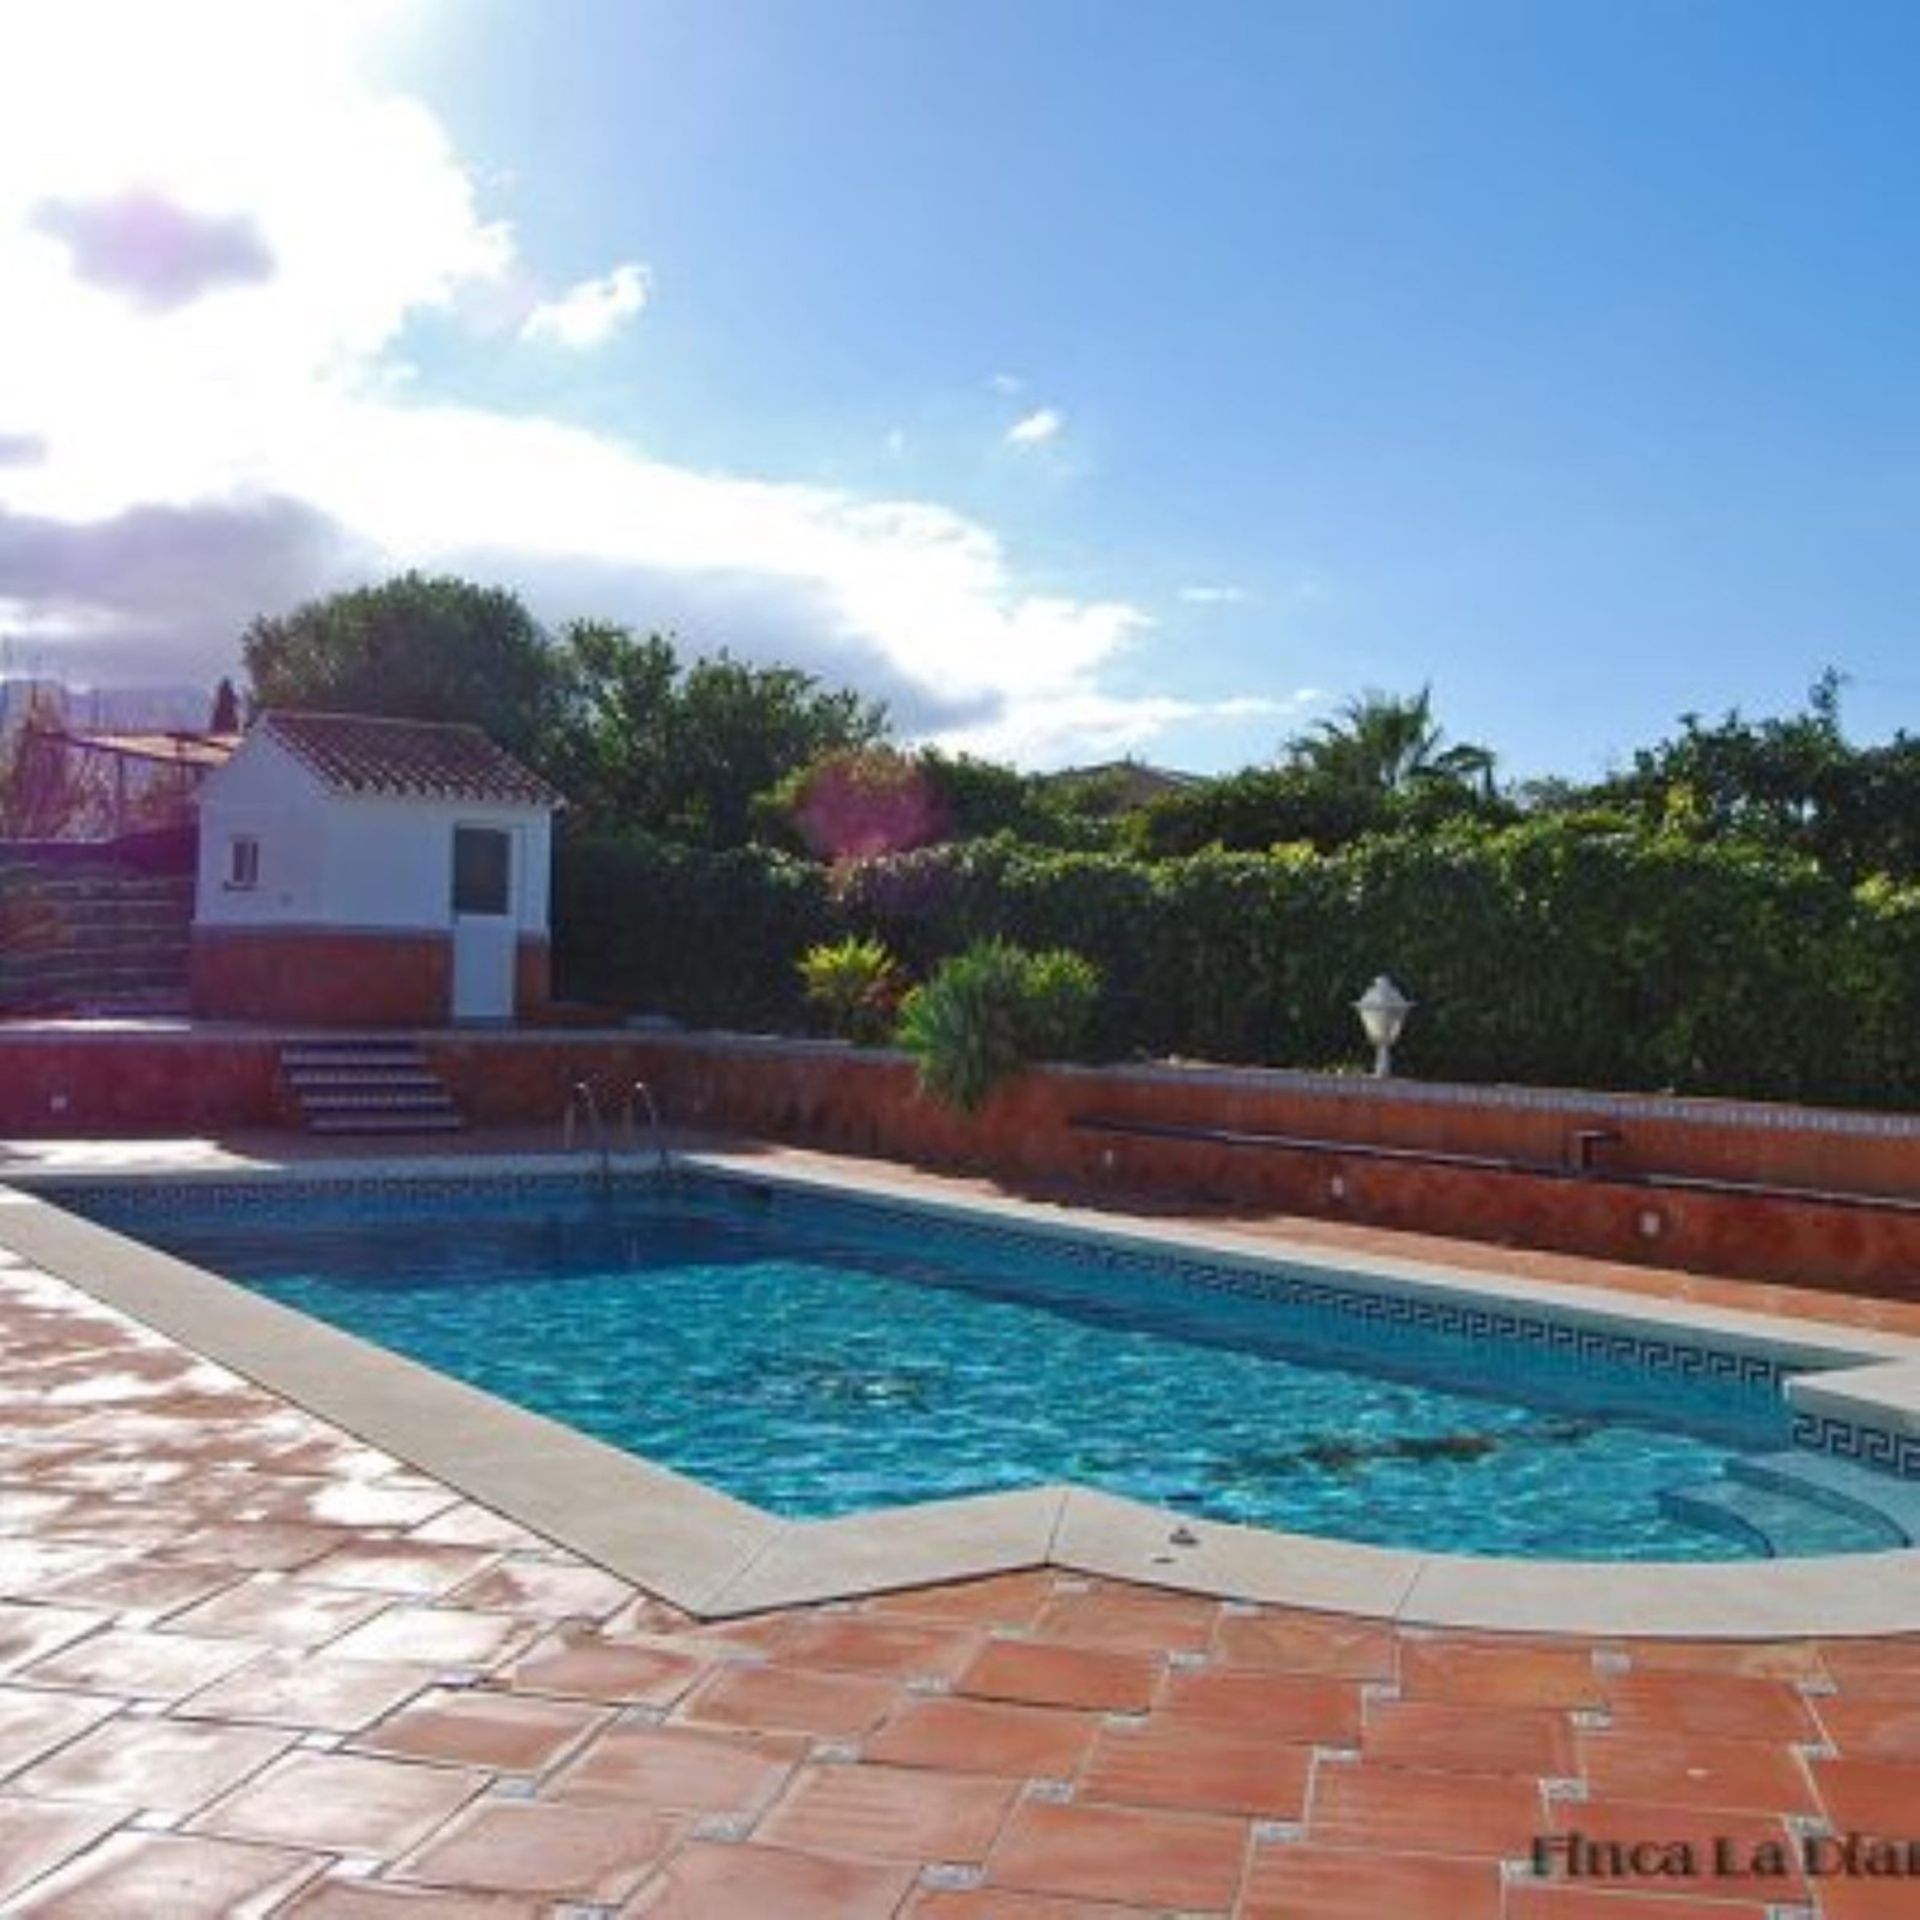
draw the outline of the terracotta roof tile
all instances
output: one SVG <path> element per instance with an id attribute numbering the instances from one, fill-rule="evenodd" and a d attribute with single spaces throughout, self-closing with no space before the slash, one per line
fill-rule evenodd
<path id="1" fill-rule="evenodd" d="M 262 715 L 260 725 L 336 793 L 548 806 L 563 805 L 562 796 L 474 726 L 358 715 L 299 712 L 275 709 Z"/>

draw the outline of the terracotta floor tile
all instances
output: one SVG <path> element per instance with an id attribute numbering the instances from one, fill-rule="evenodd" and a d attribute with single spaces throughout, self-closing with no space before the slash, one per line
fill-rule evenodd
<path id="1" fill-rule="evenodd" d="M 1163 1656 L 1172 1651 L 1201 1653 L 1209 1650 L 1220 1611 L 1219 1602 L 1199 1597 L 1126 1591 L 1057 1592 L 1042 1608 L 1030 1630 L 1035 1638 L 1059 1640 L 1082 1646 Z"/>
<path id="2" fill-rule="evenodd" d="M 1754 1898 L 1754 1879 L 1741 1880 L 1741 1872 L 1766 1867 L 1771 1899 L 1803 1899 L 1807 1879 L 1801 1870 L 1799 1850 L 1782 1817 L 1715 1809 L 1594 1798 L 1583 1802 L 1555 1802 L 1550 1809 L 1551 1826 L 1556 1835 L 1574 1835 L 1598 1848 L 1677 1847 L 1699 1873 L 1686 1879 L 1680 1890 L 1721 1898 Z M 1543 1850 L 1537 1857 L 1544 1879 L 1573 1880 L 1572 1860 Z M 1622 1882 L 1631 1889 L 1652 1894 L 1673 1889 L 1673 1876 L 1633 1873 Z M 1627 1869 L 1636 1865 L 1630 1850 L 1619 1861 Z M 1786 1867 L 1776 1878 L 1771 1870 L 1776 1863 Z M 1602 1864 L 1611 1865 L 1615 1856 L 1602 1855 Z"/>
<path id="3" fill-rule="evenodd" d="M 1216 1817 L 1135 1809 L 1027 1802 L 1017 1806 L 987 1864 L 988 1884 L 1043 1893 L 1191 1910 L 1225 1908 L 1235 1899 L 1247 1851 L 1249 1832 L 1246 1822 Z"/>
<path id="4" fill-rule="evenodd" d="M 254 1727 L 234 1727 L 202 1722 L 121 1718 L 102 1726 L 16 1777 L 12 1790 L 52 1799 L 80 1801 L 184 1815 L 195 1811 L 284 1752 L 294 1738 L 290 1732 Z"/>
<path id="5" fill-rule="evenodd" d="M 331 1644 L 331 1651 L 346 1658 L 425 1662 L 456 1666 L 488 1666 L 521 1650 L 534 1637 L 534 1626 L 508 1616 L 446 1607 L 393 1605 Z"/>
<path id="6" fill-rule="evenodd" d="M 1018 1779 L 1072 1777 L 1084 1759 L 1100 1722 L 1097 1716 L 1065 1710 L 954 1698 L 909 1699 L 865 1745 L 866 1758 L 890 1764 L 978 1772 Z"/>
<path id="7" fill-rule="evenodd" d="M 166 1629 L 212 1636 L 235 1636 L 284 1647 L 318 1647 L 377 1614 L 388 1602 L 383 1595 L 353 1593 L 275 1576 L 256 1576 L 170 1618 Z"/>
<path id="8" fill-rule="evenodd" d="M 1769 1678 L 1789 1681 L 1816 1680 L 1824 1673 L 1820 1648 L 1814 1642 L 1753 1642 L 1645 1640 L 1619 1644 L 1618 1649 L 1637 1671 L 1680 1670 L 1730 1674 L 1753 1679 Z"/>
<path id="9" fill-rule="evenodd" d="M 1605 1682 L 1614 1728 L 1619 1731 L 1677 1731 L 1774 1741 L 1818 1741 L 1820 1732 L 1800 1693 L 1788 1681 L 1732 1675 L 1645 1670 L 1606 1677 Z"/>
<path id="10" fill-rule="evenodd" d="M 19 1601 L 58 1601 L 62 1583 L 115 1560 L 115 1549 L 52 1539 L 24 1537 L 0 1537 L 0 1598 Z M 52 1515 L 16 1515 L 11 1518 L 0 1516 L 0 1527 L 35 1526 Z M 55 1513 L 70 1504 L 67 1496 L 44 1495 L 47 1506 Z"/>
<path id="11" fill-rule="evenodd" d="M 593 1741 L 582 1754 L 548 1784 L 547 1791 L 556 1798 L 617 1803 L 630 1806 L 726 1813 L 751 1812 L 770 1802 L 784 1785 L 804 1747 L 803 1741 L 773 1742 L 682 1729 L 617 1726 Z"/>
<path id="12" fill-rule="evenodd" d="M 477 1503 L 462 1501 L 408 1530 L 408 1538 L 447 1544 L 489 1547 L 504 1551 L 538 1550 L 546 1544 L 528 1529 Z"/>
<path id="13" fill-rule="evenodd" d="M 984 1644 L 977 1630 L 859 1614 L 821 1614 L 796 1618 L 777 1646 L 780 1659 L 808 1668 L 855 1671 L 890 1676 L 956 1679 Z"/>
<path id="14" fill-rule="evenodd" d="M 316 1481 L 304 1488 L 289 1485 L 264 1489 L 244 1517 L 275 1524 L 315 1525 L 349 1529 L 414 1527 L 456 1503 L 457 1495 L 446 1489 L 422 1490 L 394 1485 L 377 1485 L 351 1480 Z"/>
<path id="15" fill-rule="evenodd" d="M 854 1738 L 876 1727 L 899 1697 L 896 1687 L 882 1678 L 844 1673 L 823 1673 L 769 1665 L 723 1668 L 680 1705 L 678 1717 L 702 1723 L 802 1732 L 830 1738 Z"/>
<path id="16" fill-rule="evenodd" d="M 1256 1846 L 1239 1915 L 1242 1920 L 1501 1920 L 1502 1876 L 1497 1861 L 1415 1854 L 1358 1853 L 1345 1849 L 1295 1843 Z"/>
<path id="17" fill-rule="evenodd" d="M 287 1725 L 304 1730 L 347 1733 L 367 1725 L 433 1684 L 440 1669 L 424 1664 L 275 1652 L 178 1705 L 180 1714 Z"/>
<path id="18" fill-rule="evenodd" d="M 1448 1701 L 1402 1700 L 1371 1701 L 1366 1708 L 1361 1739 L 1361 1751 L 1370 1762 L 1421 1769 L 1511 1774 L 1533 1777 L 1568 1777 L 1575 1769 L 1575 1743 L 1568 1715 L 1549 1709 L 1459 1705 Z"/>
<path id="19" fill-rule="evenodd" d="M 1163 1670 L 1160 1662 L 1142 1655 L 1024 1641 L 997 1641 L 989 1643 L 961 1676 L 957 1689 L 964 1694 L 1035 1704 L 1103 1711 L 1139 1712 L 1152 1703 Z"/>
<path id="20" fill-rule="evenodd" d="M 474 1688 L 423 1692 L 393 1714 L 356 1734 L 350 1743 L 355 1750 L 525 1774 L 542 1773 L 592 1731 L 611 1724 L 607 1709 L 583 1703 Z"/>
<path id="21" fill-rule="evenodd" d="M 976 1862 L 984 1858 L 1019 1793 L 1016 1783 L 976 1775 L 870 1765 L 837 1764 L 802 1767 L 780 1802 L 760 1821 L 755 1839 L 807 1851 L 920 1861 Z"/>
<path id="22" fill-rule="evenodd" d="M 549 1902 L 520 1896 L 477 1894 L 446 1889 L 329 1877 L 313 1882 L 276 1915 L 299 1920 L 539 1920 L 552 1910 Z"/>
<path id="23" fill-rule="evenodd" d="M 1853 1829 L 1888 1836 L 1906 1836 L 1920 1824 L 1920 1764 L 1902 1764 L 1842 1757 L 1834 1760 L 1815 1759 L 1809 1763 L 1817 1796 L 1834 1826 L 1841 1830 Z"/>
<path id="24" fill-rule="evenodd" d="M 1406 1697 L 1520 1706 L 1599 1709 L 1605 1705 L 1605 1694 L 1588 1650 L 1533 1642 L 1501 1644 L 1439 1638 L 1403 1640 L 1400 1650 L 1401 1689 Z"/>
<path id="25" fill-rule="evenodd" d="M 1920 1762 L 1920 1694 L 1888 1696 L 1884 1679 L 1816 1702 L 1816 1712 L 1830 1740 L 1844 1757 L 1895 1762 Z"/>
<path id="26" fill-rule="evenodd" d="M 171 1834 L 121 1833 L 107 1839 L 31 1889 L 9 1912 L 39 1920 L 132 1920 L 136 1916 L 173 1920 L 257 1920 L 329 1863 L 320 1855 Z"/>
<path id="27" fill-rule="evenodd" d="M 1317 1843 L 1377 1851 L 1524 1858 L 1546 1823 L 1542 1797 L 1536 1783 L 1489 1775 L 1459 1775 L 1363 1764 L 1319 1765 L 1314 1778 L 1308 1814 L 1308 1837 Z"/>
<path id="28" fill-rule="evenodd" d="M 1895 1880 L 1852 1877 L 1827 1879 L 1820 1882 L 1820 1912 L 1823 1920 L 1913 1920 L 1917 1902 L 1914 1879 L 1909 1875 Z"/>
<path id="29" fill-rule="evenodd" d="M 458 1605 L 549 1620 L 572 1619 L 603 1621 L 634 1599 L 632 1585 L 599 1568 L 582 1564 L 560 1564 L 519 1556 L 508 1559 L 461 1583 L 447 1596 Z M 409 1536 L 410 1542 L 421 1538 L 417 1532 Z"/>
<path id="30" fill-rule="evenodd" d="M 1505 1920 L 1769 1920 L 1767 1903 L 1696 1897 L 1680 1886 L 1663 1893 L 1539 1886 L 1518 1881 L 1509 1888 Z"/>
<path id="31" fill-rule="evenodd" d="M 679 1835 L 680 1825 L 657 1815 L 628 1811 L 616 1818 L 600 1807 L 482 1801 L 466 1809 L 392 1872 L 393 1877 L 435 1885 L 499 1891 L 541 1893 L 597 1902 L 617 1902 L 631 1892 Z"/>
<path id="32" fill-rule="evenodd" d="M 0 1774 L 10 1773 L 71 1740 L 118 1709 L 117 1701 L 101 1697 L 0 1686 Z"/>
<path id="33" fill-rule="evenodd" d="M 46 1597 L 76 1607 L 101 1609 L 117 1616 L 138 1615 L 140 1620 L 123 1624 L 152 1624 L 154 1620 L 168 1617 L 237 1583 L 244 1576 L 234 1567 L 121 1558 L 66 1577 Z"/>
<path id="34" fill-rule="evenodd" d="M 1029 1570 L 943 1586 L 921 1587 L 878 1597 L 867 1603 L 865 1611 L 877 1614 L 903 1614 L 1017 1630 L 1029 1627 L 1053 1592 L 1056 1577 L 1050 1570 Z"/>
<path id="35" fill-rule="evenodd" d="M 983 1887 L 956 1891 L 923 1891 L 915 1895 L 902 1911 L 914 1920 L 1138 1920 L 1140 1908 L 1109 1903 L 1057 1898 Z"/>
<path id="36" fill-rule="evenodd" d="M 1788 1746 L 1749 1740 L 1717 1739 L 1695 1734 L 1581 1733 L 1581 1766 L 1594 1797 L 1770 1813 L 1814 1813 L 1817 1805 L 1806 1770 L 1798 1755 Z"/>
<path id="37" fill-rule="evenodd" d="M 1169 1715 L 1256 1730 L 1273 1740 L 1349 1746 L 1357 1743 L 1362 1725 L 1359 1684 L 1319 1677 L 1250 1670 L 1211 1668 L 1172 1673 L 1161 1707 Z"/>
<path id="38" fill-rule="evenodd" d="M 1378 1623 L 1321 1615 L 1265 1613 L 1256 1615 L 1222 1614 L 1216 1628 L 1215 1647 L 1224 1665 L 1241 1668 L 1264 1668 L 1336 1678 L 1363 1680 L 1392 1678 L 1395 1666 L 1395 1640 L 1392 1628 Z"/>
<path id="39" fill-rule="evenodd" d="M 52 1606 L 0 1603 L 0 1674 L 11 1675 L 105 1626 L 108 1616 L 98 1612 Z"/>
<path id="40" fill-rule="evenodd" d="M 1105 1729 L 1099 1734 L 1079 1785 L 1078 1800 L 1244 1814 L 1272 1820 L 1299 1821 L 1303 1815 L 1313 1750 L 1242 1729 L 1156 1718 L 1140 1729 Z"/>
<path id="41" fill-rule="evenodd" d="M 502 1671 L 502 1683 L 518 1691 L 620 1703 L 641 1703 L 665 1708 L 680 1699 L 708 1669 L 701 1661 L 686 1655 L 586 1633 L 561 1633 L 540 1641 Z"/>
<path id="42" fill-rule="evenodd" d="M 199 1563 L 223 1563 L 242 1570 L 294 1570 L 308 1565 L 347 1543 L 352 1536 L 343 1528 L 269 1523 L 248 1524 L 230 1523 L 202 1527 L 178 1536 L 168 1547 L 170 1556 Z"/>
<path id="43" fill-rule="evenodd" d="M 907 1864 L 806 1854 L 757 1845 L 719 1845 L 694 1843 L 684 1847 L 626 1909 L 627 1915 L 652 1920 L 793 1920 L 889 1920 L 914 1881 L 914 1869 Z"/>
<path id="44" fill-rule="evenodd" d="M 471 1578 L 498 1558 L 491 1549 L 425 1542 L 410 1537 L 396 1540 L 367 1539 L 348 1542 L 302 1569 L 302 1578 L 316 1583 L 416 1599 L 436 1598 Z"/>
<path id="45" fill-rule="evenodd" d="M 125 1817 L 120 1810 L 58 1804 L 0 1796 L 0 1902 L 91 1846 Z"/>
<path id="46" fill-rule="evenodd" d="M 1857 1679 L 1878 1683 L 1889 1679 L 1908 1680 L 1920 1679 L 1920 1636 L 1897 1636 L 1874 1640 L 1838 1640 L 1819 1643 L 1818 1650 L 1823 1669 L 1847 1691 Z"/>
<path id="47" fill-rule="evenodd" d="M 174 1700 L 218 1681 L 260 1656 L 264 1648 L 250 1642 L 188 1635 L 157 1630 L 112 1628 L 98 1632 L 37 1662 L 20 1677 L 34 1685 L 48 1684 L 162 1700 Z"/>
<path id="48" fill-rule="evenodd" d="M 419 1842 L 485 1785 L 485 1776 L 461 1770 L 345 1754 L 295 1752 L 195 1818 L 194 1831 L 336 1852 L 393 1857 Z"/>

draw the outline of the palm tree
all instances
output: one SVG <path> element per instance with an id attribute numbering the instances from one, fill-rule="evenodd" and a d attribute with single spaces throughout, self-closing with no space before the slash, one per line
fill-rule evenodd
<path id="1" fill-rule="evenodd" d="M 1343 785 L 1388 795 L 1405 795 L 1430 784 L 1445 783 L 1487 798 L 1493 795 L 1495 756 L 1489 748 L 1469 743 L 1448 744 L 1431 711 L 1431 687 L 1409 697 L 1369 690 L 1349 700 L 1336 716 L 1286 743 L 1289 766 L 1323 776 Z"/>

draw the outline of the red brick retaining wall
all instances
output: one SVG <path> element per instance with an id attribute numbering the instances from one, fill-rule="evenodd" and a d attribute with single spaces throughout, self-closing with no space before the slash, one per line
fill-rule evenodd
<path id="1" fill-rule="evenodd" d="M 648 1080 L 669 1123 L 723 1129 L 854 1153 L 997 1174 L 1014 1186 L 1074 1181 L 1102 1190 L 1291 1212 L 1713 1272 L 1920 1299 L 1920 1210 L 1871 1205 L 1872 1200 L 1920 1202 L 1920 1119 L 1772 1107 L 1196 1068 L 1041 1069 L 1011 1083 L 974 1118 L 955 1116 L 918 1093 L 906 1059 L 823 1043 L 573 1030 L 468 1031 L 440 1028 L 419 1036 L 473 1124 L 552 1126 L 555 1145 L 570 1086 L 590 1079 L 611 1123 L 636 1077 Z M 0 1032 L 0 1134 L 55 1136 L 212 1132 L 288 1122 L 275 1077 L 279 1032 L 132 1034 L 97 1029 Z M 1237 1130 L 1321 1143 L 1314 1148 L 1144 1136 L 1075 1122 Z M 1573 1172 L 1570 1140 L 1582 1128 L 1617 1132 L 1594 1174 Z M 1678 1178 L 1810 1191 L 1769 1195 L 1664 1184 Z M 1506 1165 L 1460 1167 L 1417 1157 L 1423 1153 L 1477 1155 Z"/>

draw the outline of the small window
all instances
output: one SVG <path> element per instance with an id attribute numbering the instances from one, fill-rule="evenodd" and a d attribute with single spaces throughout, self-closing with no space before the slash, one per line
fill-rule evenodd
<path id="1" fill-rule="evenodd" d="M 236 890 L 253 890 L 258 886 L 259 863 L 259 842 L 255 836 L 245 835 L 233 837 L 228 843 L 228 867 L 226 887 Z"/>
<path id="2" fill-rule="evenodd" d="M 457 915 L 507 915 L 509 908 L 510 835 L 501 829 L 461 826 L 454 828 L 452 910 Z"/>

